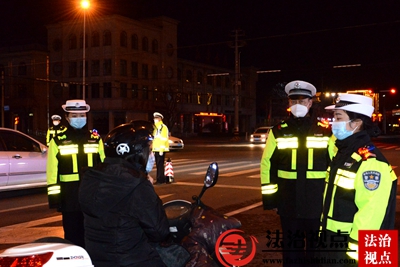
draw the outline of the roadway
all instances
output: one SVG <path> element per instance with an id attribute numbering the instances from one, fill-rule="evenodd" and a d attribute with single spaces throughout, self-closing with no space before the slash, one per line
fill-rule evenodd
<path id="1" fill-rule="evenodd" d="M 176 199 L 184 199 L 190 201 L 192 196 L 200 193 L 206 169 L 211 162 L 217 162 L 220 168 L 218 184 L 204 194 L 203 202 L 220 212 L 238 218 L 242 223 L 242 229 L 246 234 L 255 236 L 259 240 L 256 257 L 249 266 L 263 266 L 262 260 L 266 258 L 280 258 L 280 252 L 262 252 L 266 247 L 266 232 L 280 229 L 279 217 L 272 211 L 264 211 L 261 206 L 259 164 L 263 149 L 263 145 L 250 145 L 244 142 L 239 142 L 228 140 L 220 140 L 213 142 L 209 140 L 195 140 L 187 139 L 184 150 L 167 153 L 167 157 L 171 158 L 173 164 L 175 184 L 154 186 L 156 191 L 164 202 Z M 0 195 L 0 215 L 2 219 L 0 223 L 0 251 L 6 248 L 31 241 L 44 236 L 62 236 L 61 217 L 56 211 L 48 209 L 45 190 L 30 190 L 28 194 L 21 194 L 9 193 Z M 399 156 L 400 144 L 392 140 L 379 140 L 376 144 L 382 151 L 394 167 L 400 166 L 400 160 Z M 400 229 L 400 196 L 398 196 L 396 229 Z M 155 169 L 151 174 L 155 177 Z"/>

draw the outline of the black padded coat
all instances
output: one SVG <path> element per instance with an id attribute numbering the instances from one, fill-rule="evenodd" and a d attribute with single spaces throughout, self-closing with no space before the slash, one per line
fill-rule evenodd
<path id="1" fill-rule="evenodd" d="M 96 267 L 139 266 L 165 266 L 152 244 L 163 241 L 169 237 L 169 225 L 161 202 L 152 185 L 147 179 L 143 168 L 137 164 L 132 164 L 123 159 L 115 158 L 106 158 L 104 162 L 95 168 L 87 170 L 81 182 L 79 199 L 85 220 L 85 235 L 86 249 Z"/>

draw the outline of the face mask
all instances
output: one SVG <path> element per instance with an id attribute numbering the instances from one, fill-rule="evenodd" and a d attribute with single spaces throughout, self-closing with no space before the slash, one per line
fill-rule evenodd
<path id="1" fill-rule="evenodd" d="M 58 121 L 53 121 L 53 124 L 54 126 L 58 126 L 60 122 Z"/>
<path id="2" fill-rule="evenodd" d="M 150 173 L 153 168 L 155 161 L 155 157 L 153 152 L 150 152 L 147 163 L 146 168 L 146 172 L 149 173 Z"/>
<path id="3" fill-rule="evenodd" d="M 342 140 L 348 137 L 354 133 L 354 132 L 358 127 L 358 126 L 352 131 L 348 131 L 346 128 L 346 123 L 350 122 L 350 120 L 348 121 L 332 122 L 332 132 L 335 137 L 340 140 Z"/>
<path id="4" fill-rule="evenodd" d="M 308 108 L 305 106 L 300 104 L 296 104 L 290 107 L 290 109 L 292 114 L 296 117 L 302 117 L 306 116 L 308 112 Z"/>
<path id="5" fill-rule="evenodd" d="M 81 117 L 77 118 L 70 118 L 69 124 L 74 128 L 76 129 L 80 129 L 84 127 L 85 126 L 87 121 L 86 117 Z"/>

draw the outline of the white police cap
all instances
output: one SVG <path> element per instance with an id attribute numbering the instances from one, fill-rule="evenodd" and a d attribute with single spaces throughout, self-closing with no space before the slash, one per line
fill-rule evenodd
<path id="1" fill-rule="evenodd" d="M 164 118 L 162 114 L 158 112 L 154 112 L 153 115 L 154 118 L 159 118 L 163 119 Z"/>
<path id="2" fill-rule="evenodd" d="M 62 105 L 63 110 L 67 112 L 80 113 L 85 113 L 89 111 L 90 110 L 90 106 L 87 104 L 86 104 L 85 100 L 80 99 L 76 99 L 74 100 L 67 100 L 65 105 Z"/>
<path id="3" fill-rule="evenodd" d="M 371 117 L 373 113 L 374 110 L 372 98 L 363 95 L 355 94 L 340 94 L 335 105 L 331 105 L 324 108 L 330 110 L 336 110 L 336 109 L 349 111 L 352 112 L 365 115 L 369 117 Z"/>
<path id="4" fill-rule="evenodd" d="M 299 80 L 294 80 L 296 81 L 289 82 L 285 87 L 285 92 L 287 93 L 289 97 L 296 96 L 303 96 L 312 98 L 316 93 L 316 87 L 311 84 L 307 82 Z"/>
<path id="5" fill-rule="evenodd" d="M 55 114 L 51 116 L 51 119 L 54 120 L 61 120 L 61 116 L 56 114 Z"/>

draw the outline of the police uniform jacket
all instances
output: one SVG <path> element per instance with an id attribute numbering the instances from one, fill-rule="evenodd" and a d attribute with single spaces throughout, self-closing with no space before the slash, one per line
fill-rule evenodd
<path id="1" fill-rule="evenodd" d="M 379 150 L 371 143 L 369 135 L 365 131 L 361 131 L 352 135 L 345 139 L 336 141 L 338 152 L 331 163 L 327 173 L 324 197 L 324 204 L 322 218 L 322 231 L 327 230 L 336 233 L 340 230 L 341 232 L 349 234 L 350 239 L 349 246 L 349 250 L 358 250 L 357 244 L 358 238 L 358 229 L 369 230 L 394 229 L 397 182 L 397 178 L 391 166 Z M 352 253 L 348 253 L 350 257 Z"/>
<path id="2" fill-rule="evenodd" d="M 46 135 L 46 142 L 47 146 L 49 146 L 51 139 L 58 134 L 59 134 L 67 130 L 67 127 L 63 125 L 59 124 L 60 125 L 54 125 L 49 128 Z"/>
<path id="3" fill-rule="evenodd" d="M 94 168 L 89 169 L 85 174 L 81 183 L 79 198 L 85 219 L 85 247 L 96 267 L 109 266 L 155 266 L 164 266 L 163 262 L 152 246 L 150 242 L 162 242 L 169 236 L 169 224 L 160 199 L 156 193 L 151 183 L 147 180 L 147 176 L 143 167 L 136 163 L 132 163 L 120 158 L 106 158 L 104 162 Z"/>
<path id="4" fill-rule="evenodd" d="M 89 167 L 95 166 L 105 159 L 103 142 L 96 130 L 76 129 L 68 127 L 66 131 L 57 135 L 52 139 L 48 150 L 47 169 L 47 178 L 49 202 L 50 208 L 57 208 L 63 212 L 80 211 L 78 197 L 78 192 L 81 173 Z"/>
<path id="5" fill-rule="evenodd" d="M 169 151 L 169 131 L 167 126 L 161 121 L 160 121 L 155 124 L 155 126 L 153 134 L 154 138 L 152 148 L 153 146 L 153 152 L 164 152 Z"/>
<path id="6" fill-rule="evenodd" d="M 324 188 L 324 181 L 329 162 L 334 153 L 334 140 L 328 125 L 312 119 L 310 117 L 296 118 L 293 117 L 272 128 L 267 139 L 260 165 L 262 197 L 264 209 L 269 209 L 278 208 L 279 215 L 292 218 L 315 219 L 320 217 L 322 206 L 322 196 Z"/>

